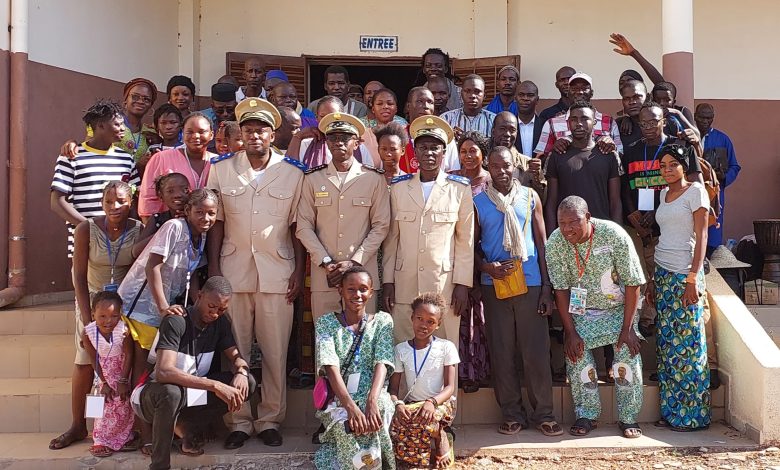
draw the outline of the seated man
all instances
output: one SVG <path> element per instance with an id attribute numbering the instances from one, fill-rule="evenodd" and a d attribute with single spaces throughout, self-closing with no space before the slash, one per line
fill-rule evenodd
<path id="1" fill-rule="evenodd" d="M 149 358 L 150 362 L 157 361 L 150 381 L 133 393 L 132 403 L 137 415 L 152 425 L 153 437 L 150 469 L 170 469 L 170 453 L 174 432 L 182 438 L 179 448 L 184 455 L 202 455 L 203 436 L 186 423 L 186 416 L 197 413 L 199 423 L 204 421 L 203 414 L 207 411 L 220 414 L 238 411 L 243 403 L 255 392 L 256 384 L 247 364 L 240 356 L 232 333 L 230 320 L 225 316 L 232 293 L 231 284 L 222 276 L 213 276 L 205 283 L 197 297 L 195 305 L 187 309 L 188 316 L 167 315 L 162 321 Z M 220 372 L 220 360 L 214 354 L 221 351 L 231 365 L 231 372 Z"/>
<path id="2" fill-rule="evenodd" d="M 558 227 L 551 235 L 546 246 L 546 256 L 549 274 L 555 293 L 555 300 L 564 327 L 566 363 L 576 418 L 569 432 L 575 436 L 584 436 L 595 428 L 601 411 L 601 406 L 592 351 L 605 345 L 615 345 L 614 375 L 622 379 L 615 387 L 619 426 L 625 438 L 638 438 L 643 433 L 636 421 L 642 404 L 642 367 L 639 353 L 641 337 L 638 332 L 636 312 L 638 307 L 640 287 L 645 281 L 639 259 L 630 237 L 621 226 L 611 221 L 592 218 L 585 200 L 577 196 L 570 196 L 561 201 L 557 211 Z M 621 366 L 627 371 L 620 375 Z"/>

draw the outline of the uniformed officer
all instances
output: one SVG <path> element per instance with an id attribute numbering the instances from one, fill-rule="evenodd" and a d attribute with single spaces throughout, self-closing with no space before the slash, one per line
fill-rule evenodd
<path id="1" fill-rule="evenodd" d="M 326 115 L 319 123 L 319 129 L 325 136 L 328 148 L 332 155 L 332 162 L 307 170 L 304 180 L 298 212 L 296 234 L 310 254 L 312 259 L 311 282 L 311 305 L 314 321 L 327 312 L 341 311 L 340 296 L 337 289 L 343 273 L 354 265 L 363 265 L 375 281 L 374 285 L 379 288 L 377 251 L 388 234 L 391 214 L 389 196 L 382 170 L 357 162 L 353 155 L 355 150 L 360 144 L 360 136 L 366 131 L 363 123 L 352 115 L 337 112 Z M 366 311 L 376 312 L 375 300 L 373 299 Z"/>
<path id="2" fill-rule="evenodd" d="M 295 217 L 305 168 L 300 162 L 288 159 L 271 150 L 275 130 L 282 122 L 278 111 L 271 103 L 259 98 L 247 98 L 237 105 L 235 112 L 240 125 L 245 150 L 214 158 L 207 188 L 217 191 L 220 197 L 218 220 L 208 237 L 209 275 L 223 275 L 230 281 L 234 291 L 229 314 L 239 352 L 245 359 L 249 358 L 254 333 L 262 353 L 262 399 L 257 410 L 257 419 L 253 420 L 251 407 L 246 403 L 239 412 L 226 416 L 226 423 L 231 430 L 225 442 L 227 448 L 240 448 L 253 432 L 257 432 L 266 445 L 277 446 L 283 442 L 278 429 L 286 414 L 286 359 L 293 318 L 293 300 L 300 294 L 303 283 L 305 251 L 295 235 Z"/>
<path id="3" fill-rule="evenodd" d="M 415 155 L 419 163 L 419 173 L 395 177 L 391 184 L 391 201 L 392 217 L 389 235 L 383 245 L 383 306 L 393 313 L 395 343 L 413 338 L 410 302 L 423 292 L 437 292 L 452 300 L 451 310 L 444 315 L 443 326 L 436 335 L 458 343 L 459 315 L 466 312 L 468 301 L 468 290 L 472 286 L 474 265 L 473 206 L 470 183 L 467 178 L 446 174 L 440 170 L 446 146 L 453 139 L 453 131 L 445 121 L 435 116 L 420 116 L 411 123 L 410 132 L 414 140 Z"/>

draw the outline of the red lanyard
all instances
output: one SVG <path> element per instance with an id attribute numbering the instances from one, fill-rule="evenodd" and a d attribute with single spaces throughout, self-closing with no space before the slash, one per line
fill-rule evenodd
<path id="1" fill-rule="evenodd" d="M 582 266 L 580 263 L 580 259 L 579 252 L 575 244 L 574 246 L 576 264 L 578 272 L 578 282 L 580 281 L 583 275 L 590 257 L 592 249 L 594 235 L 595 233 L 595 225 L 592 229 L 591 234 L 589 238 L 589 246 L 585 258 L 582 263 Z"/>

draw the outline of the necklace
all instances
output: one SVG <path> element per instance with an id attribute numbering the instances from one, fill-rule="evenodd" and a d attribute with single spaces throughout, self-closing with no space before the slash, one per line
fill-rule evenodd
<path id="1" fill-rule="evenodd" d="M 199 189 L 201 186 L 201 175 L 200 175 L 196 172 L 192 166 L 191 160 L 190 160 L 186 146 L 184 148 L 184 155 L 194 180 L 196 189 Z"/>

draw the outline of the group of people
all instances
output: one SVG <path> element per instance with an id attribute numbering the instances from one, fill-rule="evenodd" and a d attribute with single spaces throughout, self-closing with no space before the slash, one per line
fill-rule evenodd
<path id="1" fill-rule="evenodd" d="M 499 432 L 512 435 L 532 425 L 547 437 L 564 434 L 553 413 L 550 323 L 562 326 L 566 368 L 577 419 L 568 432 L 582 437 L 596 427 L 600 413 L 598 367 L 592 352 L 604 348 L 606 380 L 614 382 L 621 434 L 628 439 L 642 435 L 637 420 L 643 397 L 640 342 L 656 334 L 662 425 L 681 431 L 704 429 L 710 424 L 711 339 L 705 329 L 704 262 L 709 240 L 718 244 L 722 214 L 708 190 L 722 191 L 740 171 L 729 139 L 711 127 L 715 109 L 701 103 L 694 114 L 675 104 L 675 90 L 621 35 L 612 35 L 618 52 L 635 57 L 655 84 L 650 95 L 640 73 L 629 69 L 618 78 L 623 107 L 616 119 L 593 108 L 593 79 L 565 66 L 555 76 L 561 99 L 537 115 L 538 88 L 510 64 L 498 72 L 499 92 L 485 108 L 485 81 L 478 75 L 454 78 L 445 52 L 432 48 L 421 57 L 426 84 L 409 89 L 404 117 L 399 115 L 396 93 L 373 80 L 355 94 L 345 67 L 325 69 L 325 96 L 305 106 L 282 70 L 265 70 L 257 59 L 246 60 L 242 87 L 228 75 L 213 86 L 210 109 L 190 111 L 195 89 L 189 77 L 174 76 L 167 85 L 168 102 L 154 110 L 153 128 L 142 123 L 158 95 L 154 82 L 139 77 L 125 84 L 123 104 L 101 99 L 84 114 L 87 139 L 63 144 L 50 190 L 52 209 L 68 223 L 76 299 L 77 353 L 73 375 L 71 428 L 49 444 L 56 450 L 86 438 L 86 395 L 105 397 L 101 417 L 94 422 L 92 455 L 139 449 L 151 457 L 151 469 L 169 468 L 172 441 L 184 455 L 200 455 L 214 417 L 222 416 L 229 431 L 224 447 L 236 450 L 255 432 L 267 446 L 282 445 L 281 423 L 285 420 L 288 357 L 294 356 L 299 380 L 309 375 L 321 428 L 314 435 L 317 468 L 394 468 L 397 462 L 417 467 L 452 466 L 457 387 L 470 392 L 491 381 L 503 416 Z M 259 382 L 249 367 L 254 342 L 262 353 Z"/>

